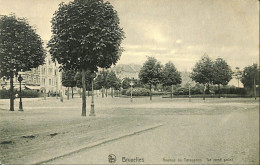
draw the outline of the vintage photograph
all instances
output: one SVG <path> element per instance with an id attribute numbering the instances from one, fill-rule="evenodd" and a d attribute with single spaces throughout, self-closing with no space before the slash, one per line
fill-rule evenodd
<path id="1" fill-rule="evenodd" d="M 218 164 L 250 164 L 255 165 L 259 164 L 259 76 L 260 72 L 259 61 L 259 0 L 254 0 L 0 0 L 0 165 L 17 164 L 148 164 Z"/>

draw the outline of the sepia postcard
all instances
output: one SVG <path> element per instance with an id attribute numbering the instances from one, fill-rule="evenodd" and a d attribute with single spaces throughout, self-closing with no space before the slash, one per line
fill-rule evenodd
<path id="1" fill-rule="evenodd" d="M 55 0 L 0 0 L 0 165 L 15 164 L 185 164 L 259 164 L 259 4 L 259 0 Z"/>

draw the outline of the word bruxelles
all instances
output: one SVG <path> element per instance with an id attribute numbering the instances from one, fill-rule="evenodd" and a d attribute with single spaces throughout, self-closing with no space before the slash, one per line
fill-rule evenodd
<path id="1" fill-rule="evenodd" d="M 131 163 L 136 162 L 144 162 L 144 158 L 140 158 L 138 157 L 134 158 L 130 158 L 122 157 L 122 162 L 133 162 Z"/>

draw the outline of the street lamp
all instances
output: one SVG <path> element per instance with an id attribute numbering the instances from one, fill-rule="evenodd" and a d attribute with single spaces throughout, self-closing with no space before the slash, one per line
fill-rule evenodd
<path id="1" fill-rule="evenodd" d="M 20 86 L 20 96 L 19 107 L 19 111 L 23 111 L 22 101 L 21 94 L 21 83 L 23 79 L 21 76 L 21 73 L 18 78 L 18 79 Z"/>
<path id="2" fill-rule="evenodd" d="M 130 84 L 131 88 L 131 102 L 133 102 L 132 97 L 132 87 L 134 84 L 132 80 L 131 80 Z"/>
<path id="3" fill-rule="evenodd" d="M 94 83 L 94 78 L 93 78 L 91 83 L 92 89 L 92 95 L 91 106 L 91 110 L 89 116 L 97 116 L 95 115 L 94 106 L 94 89 L 93 85 L 94 87 L 93 83 L 94 85 L 93 81 Z"/>

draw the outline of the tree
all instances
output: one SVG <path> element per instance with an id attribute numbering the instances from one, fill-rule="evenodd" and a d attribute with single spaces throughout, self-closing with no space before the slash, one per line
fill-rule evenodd
<path id="1" fill-rule="evenodd" d="M 250 90 L 253 90 L 255 87 L 255 85 L 259 85 L 259 70 L 257 64 L 253 64 L 253 65 L 245 67 L 242 74 L 241 81 L 243 83 L 244 87 Z"/>
<path id="2" fill-rule="evenodd" d="M 58 10 L 54 14 L 54 16 L 51 21 L 52 23 L 52 37 L 48 44 L 53 60 L 57 59 L 58 63 L 61 64 L 61 69 L 73 69 L 79 71 L 81 71 L 82 75 L 85 75 L 86 70 L 90 70 L 92 72 L 97 71 L 98 67 L 103 68 L 109 68 L 118 61 L 121 55 L 122 49 L 120 45 L 124 37 L 123 29 L 119 27 L 119 19 L 117 13 L 109 2 L 105 2 L 102 0 L 75 0 L 67 4 L 61 3 Z M 82 116 L 86 116 L 86 98 L 85 93 L 86 89 L 85 82 L 85 76 L 82 77 L 83 90 L 82 101 Z"/>
<path id="3" fill-rule="evenodd" d="M 122 82 L 122 87 L 123 89 L 127 89 L 131 87 L 130 86 L 131 79 L 127 77 L 123 79 Z"/>
<path id="4" fill-rule="evenodd" d="M 220 85 L 227 85 L 232 78 L 232 75 L 233 73 L 230 67 L 226 62 L 226 61 L 221 58 L 217 58 L 213 65 L 214 74 L 213 83 L 214 84 L 218 85 L 218 89 L 219 97 L 220 99 Z"/>
<path id="5" fill-rule="evenodd" d="M 150 100 L 152 100 L 152 85 L 156 85 L 161 82 L 162 76 L 162 65 L 153 57 L 148 57 L 147 61 L 144 64 L 141 69 L 139 73 L 139 77 L 142 83 L 143 82 L 144 84 L 148 84 L 150 88 Z"/>
<path id="6" fill-rule="evenodd" d="M 87 70 L 85 73 L 85 82 L 86 90 L 90 91 L 91 89 L 91 84 L 92 80 L 96 77 L 96 73 L 94 72 L 89 71 L 91 70 Z M 75 78 L 74 78 L 76 82 L 76 86 L 79 88 L 82 88 L 83 87 L 82 82 L 82 74 L 81 72 L 77 72 L 75 75 Z"/>
<path id="7" fill-rule="evenodd" d="M 96 83 L 98 86 L 100 90 L 101 88 L 102 94 L 102 98 L 104 98 L 104 87 L 106 90 L 106 98 L 107 96 L 107 87 L 108 89 L 107 81 L 108 71 L 106 71 L 103 69 L 98 75 L 96 79 Z"/>
<path id="8" fill-rule="evenodd" d="M 173 85 L 181 84 L 182 81 L 180 71 L 179 73 L 175 67 L 175 65 L 171 62 L 169 62 L 165 64 L 165 66 L 162 71 L 162 82 L 163 86 L 171 86 L 171 99 L 173 96 Z"/>
<path id="9" fill-rule="evenodd" d="M 72 92 L 72 99 L 73 97 L 73 87 L 77 86 L 76 85 L 76 81 L 75 78 L 76 72 L 73 70 L 66 70 L 62 72 L 62 85 L 66 87 L 68 87 L 67 95 L 68 101 L 69 99 L 69 89 L 71 86 Z"/>
<path id="10" fill-rule="evenodd" d="M 119 79 L 117 77 L 114 71 L 110 71 L 112 72 L 108 72 L 107 79 L 107 87 L 110 88 L 111 88 L 111 96 L 113 99 L 113 91 L 114 89 L 118 89 L 120 88 L 120 84 L 121 84 Z"/>
<path id="11" fill-rule="evenodd" d="M 206 90 L 206 85 L 209 93 L 209 85 L 212 84 L 214 77 L 214 73 L 213 62 L 209 57 L 209 56 L 205 54 L 205 55 L 202 56 L 201 60 L 196 63 L 195 66 L 192 71 L 191 76 L 190 76 L 192 80 L 198 83 L 200 83 L 204 85 Z M 204 92 L 203 100 L 205 100 L 205 89 Z"/>
<path id="12" fill-rule="evenodd" d="M 242 74 L 242 72 L 239 67 L 236 67 L 236 70 L 233 74 L 233 75 L 238 81 L 238 89 L 239 87 L 239 82 L 241 78 Z"/>
<path id="13" fill-rule="evenodd" d="M 14 94 L 13 89 L 14 91 L 13 80 L 14 76 L 17 76 L 19 71 L 27 71 L 31 69 L 31 68 L 35 68 L 44 63 L 46 55 L 46 53 L 42 45 L 43 43 L 40 37 L 36 32 L 36 31 L 33 27 L 29 25 L 28 21 L 24 18 L 17 18 L 14 14 L 9 16 L 4 16 L 0 18 L 0 78 L 5 77 L 10 80 L 10 111 L 14 111 Z"/>

